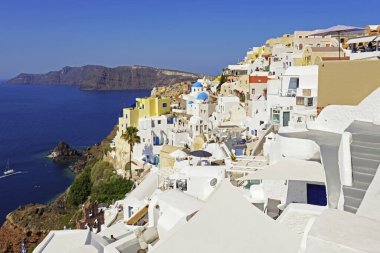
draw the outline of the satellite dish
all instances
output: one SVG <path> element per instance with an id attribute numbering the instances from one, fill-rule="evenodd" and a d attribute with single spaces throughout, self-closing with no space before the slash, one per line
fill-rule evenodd
<path id="1" fill-rule="evenodd" d="M 213 178 L 210 182 L 210 186 L 215 187 L 217 183 L 218 182 L 216 178 Z"/>

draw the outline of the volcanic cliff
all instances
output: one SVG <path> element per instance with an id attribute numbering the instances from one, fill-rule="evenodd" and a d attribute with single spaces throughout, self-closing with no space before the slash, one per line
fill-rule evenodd
<path id="1" fill-rule="evenodd" d="M 112 68 L 94 65 L 88 65 L 80 67 L 65 67 L 58 71 L 53 71 L 43 74 L 30 74 L 22 73 L 6 82 L 12 84 L 37 84 L 60 85 L 78 85 L 80 89 L 87 90 L 115 90 L 138 89 L 150 89 L 157 86 L 166 86 L 185 81 L 195 81 L 200 78 L 204 77 L 204 75 L 172 70 L 161 69 L 157 68 L 141 66 L 124 66 Z"/>

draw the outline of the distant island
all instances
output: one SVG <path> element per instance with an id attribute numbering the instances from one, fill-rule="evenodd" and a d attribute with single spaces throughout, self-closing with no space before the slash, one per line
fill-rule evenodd
<path id="1" fill-rule="evenodd" d="M 123 66 L 111 68 L 97 65 L 88 65 L 80 67 L 65 67 L 57 71 L 53 71 L 43 74 L 32 74 L 22 73 L 6 82 L 10 84 L 35 84 L 58 85 L 76 85 L 83 90 L 117 90 L 140 89 L 150 89 L 157 86 L 166 86 L 181 82 L 194 81 L 205 76 L 210 78 L 210 76 L 180 71 L 141 66 Z"/>

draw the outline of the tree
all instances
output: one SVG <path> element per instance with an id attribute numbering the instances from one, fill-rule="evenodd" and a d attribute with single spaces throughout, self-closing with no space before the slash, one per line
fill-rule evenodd
<path id="1" fill-rule="evenodd" d="M 130 147 L 130 156 L 129 177 L 130 181 L 132 178 L 132 156 L 133 148 L 136 143 L 140 143 L 140 138 L 137 133 L 138 133 L 138 129 L 135 127 L 128 127 L 127 126 L 126 131 L 122 136 L 122 138 L 128 142 Z"/>
<path id="2" fill-rule="evenodd" d="M 77 176 L 74 181 L 70 188 L 68 196 L 68 202 L 71 204 L 76 206 L 84 202 L 90 194 L 92 185 L 90 177 L 91 169 L 87 168 Z"/>
<path id="3" fill-rule="evenodd" d="M 226 77 L 223 72 L 222 75 L 220 77 L 220 81 L 217 87 L 217 91 L 220 91 L 221 89 L 222 84 L 225 83 L 226 79 Z"/>

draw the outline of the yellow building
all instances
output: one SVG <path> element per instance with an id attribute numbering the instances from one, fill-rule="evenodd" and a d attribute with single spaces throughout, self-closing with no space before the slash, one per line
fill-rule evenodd
<path id="1" fill-rule="evenodd" d="M 177 150 L 185 151 L 186 150 L 184 147 L 180 147 L 168 145 L 164 145 L 160 151 L 160 161 L 159 168 L 162 169 L 169 168 L 173 168 L 175 162 L 175 158 L 173 158 L 170 154 Z"/>
<path id="2" fill-rule="evenodd" d="M 319 64 L 318 91 L 318 108 L 319 110 L 328 105 L 356 105 L 359 103 L 371 93 L 380 86 L 380 77 L 379 73 L 380 67 L 380 61 L 372 60 L 348 61 L 340 60 L 342 61 L 324 61 Z"/>
<path id="3" fill-rule="evenodd" d="M 164 115 L 170 113 L 170 107 L 171 99 L 169 98 L 147 97 L 149 98 L 136 98 L 136 104 L 135 108 L 123 108 L 123 116 L 119 118 L 119 129 L 118 134 L 122 135 L 127 127 L 133 126 L 134 127 L 138 127 L 139 119 L 146 117 L 152 117 Z"/>
<path id="4" fill-rule="evenodd" d="M 265 42 L 265 46 L 269 48 L 273 48 L 274 45 L 279 44 L 283 45 L 284 46 L 288 46 L 288 47 L 292 46 L 293 39 L 293 35 L 289 34 L 284 34 L 283 36 L 275 38 L 271 38 L 269 39 Z"/>
<path id="5" fill-rule="evenodd" d="M 303 53 L 302 65 L 304 66 L 317 65 L 316 60 L 318 58 L 325 58 L 323 57 L 332 58 L 339 58 L 339 51 L 338 47 L 314 47 L 306 46 Z M 340 56 L 344 58 L 344 53 L 341 49 L 340 52 Z"/>

